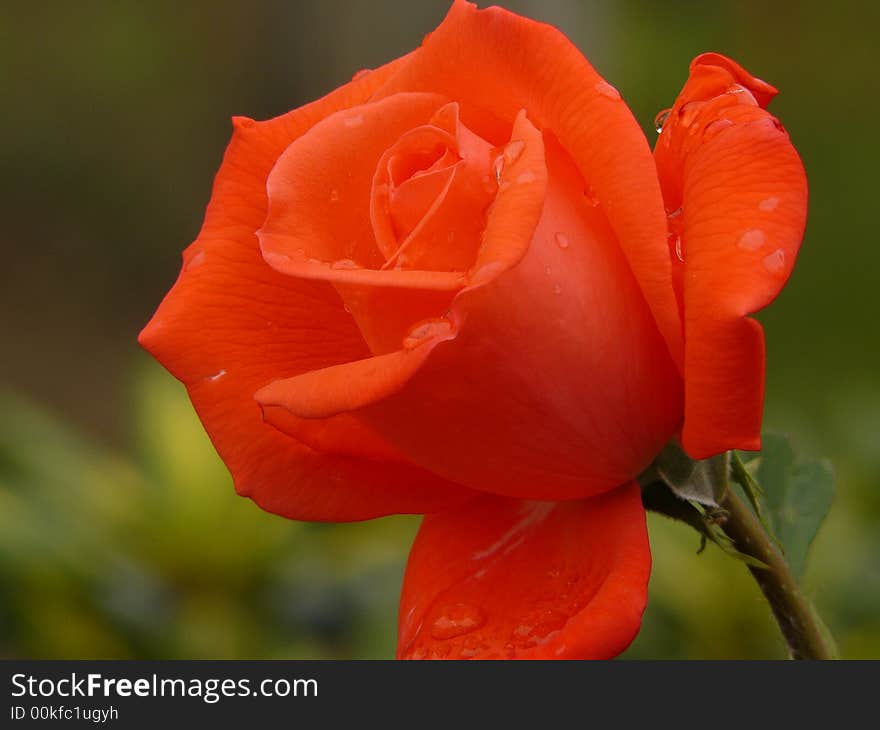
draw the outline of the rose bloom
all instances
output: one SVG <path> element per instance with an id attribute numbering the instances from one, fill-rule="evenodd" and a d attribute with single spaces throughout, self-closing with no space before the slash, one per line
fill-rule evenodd
<path id="1" fill-rule="evenodd" d="M 140 342 L 182 382 L 240 492 L 273 513 L 300 520 L 356 521 L 394 513 L 425 514 L 408 562 L 399 610 L 399 658 L 608 658 L 622 651 L 636 635 L 645 603 L 651 562 L 637 477 L 670 439 L 679 438 L 692 458 L 759 446 L 764 380 L 764 342 L 760 324 L 747 316 L 768 304 L 782 288 L 794 264 L 806 220 L 806 181 L 799 159 L 780 123 L 764 109 L 776 90 L 718 53 L 695 58 L 686 85 L 666 117 L 654 155 L 626 103 L 558 30 L 498 8 L 480 9 L 459 0 L 417 51 L 355 78 L 320 100 L 263 123 L 238 116 L 200 232 L 186 252 L 178 280 L 140 336 Z"/>

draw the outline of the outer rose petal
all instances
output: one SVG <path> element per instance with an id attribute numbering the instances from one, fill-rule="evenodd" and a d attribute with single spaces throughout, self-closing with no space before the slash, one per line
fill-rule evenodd
<path id="1" fill-rule="evenodd" d="M 529 502 L 486 496 L 453 510 L 426 516 L 413 546 L 404 579 L 400 606 L 398 658 L 559 659 L 609 659 L 625 649 L 637 633 L 646 601 L 651 559 L 639 487 L 632 483 L 600 497 L 559 503 Z"/>
<path id="2" fill-rule="evenodd" d="M 597 73 L 573 44 L 557 29 L 494 7 L 481 10 L 463 0 L 456 0 L 444 21 L 414 54 L 411 62 L 373 97 L 380 98 L 402 91 L 428 91 L 444 95 L 459 102 L 463 122 L 483 137 L 499 144 L 507 140 L 511 121 L 520 109 L 526 109 L 531 121 L 542 131 L 551 131 L 578 166 L 592 196 L 600 202 L 675 361 L 680 364 L 683 350 L 680 320 L 671 282 L 670 264 L 666 247 L 666 225 L 661 196 L 650 151 L 641 129 L 617 91 Z"/>
<path id="3" fill-rule="evenodd" d="M 176 283 L 140 336 L 140 343 L 186 385 L 194 405 L 218 451 L 230 469 L 238 492 L 254 499 L 262 508 L 296 519 L 346 521 L 402 512 L 422 513 L 458 503 L 470 493 L 392 457 L 394 453 L 379 437 L 350 419 L 299 422 L 287 417 L 279 430 L 264 422 L 252 394 L 271 380 L 368 356 L 369 352 L 357 328 L 330 284 L 296 279 L 275 272 L 262 259 L 255 233 L 266 217 L 266 177 L 283 149 L 319 120 L 336 111 L 360 103 L 407 61 L 406 57 L 361 77 L 320 100 L 262 124 L 239 118 L 216 181 L 200 237 L 184 253 L 184 266 Z M 288 434 L 295 433 L 312 446 L 334 443 L 334 453 L 319 453 Z"/>
<path id="4" fill-rule="evenodd" d="M 759 450 L 764 392 L 764 338 L 760 324 L 746 316 L 765 307 L 780 293 L 792 270 L 804 231 L 807 206 L 807 184 L 801 160 L 778 121 L 758 105 L 770 101 L 776 90 L 721 55 L 708 53 L 692 62 L 690 79 L 668 117 L 655 152 L 668 210 L 679 209 L 680 247 L 684 263 L 674 263 L 683 270 L 683 301 L 685 332 L 685 417 L 681 441 L 692 458 L 704 458 L 732 448 Z"/>

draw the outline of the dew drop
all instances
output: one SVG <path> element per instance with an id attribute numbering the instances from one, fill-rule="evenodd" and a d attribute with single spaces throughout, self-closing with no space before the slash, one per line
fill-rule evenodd
<path id="1" fill-rule="evenodd" d="M 772 274 L 780 274 L 784 272 L 785 264 L 785 252 L 781 249 L 777 249 L 772 253 L 765 257 L 762 262 L 765 269 Z"/>
<path id="2" fill-rule="evenodd" d="M 780 200 L 778 197 L 768 197 L 760 202 L 758 206 L 759 210 L 766 212 L 771 212 L 777 208 L 779 204 Z"/>
<path id="3" fill-rule="evenodd" d="M 514 629 L 511 636 L 514 642 L 526 648 L 537 646 L 545 643 L 557 635 L 565 626 L 569 618 L 567 614 L 554 608 L 544 608 L 536 611 L 530 615 L 528 619 Z"/>
<path id="4" fill-rule="evenodd" d="M 494 161 L 493 168 L 496 184 L 500 185 L 501 181 L 501 177 L 504 169 L 505 161 L 504 155 L 502 154 L 497 157 Z"/>
<path id="5" fill-rule="evenodd" d="M 600 81 L 595 84 L 595 90 L 601 95 L 607 98 L 616 101 L 621 99 L 620 95 L 617 89 L 605 81 Z"/>
<path id="6" fill-rule="evenodd" d="M 460 603 L 448 606 L 441 610 L 438 617 L 433 623 L 431 629 L 431 636 L 437 640 L 446 640 L 465 635 L 481 627 L 486 622 L 486 617 L 483 611 L 477 607 Z"/>
<path id="7" fill-rule="evenodd" d="M 740 237 L 736 245 L 741 249 L 747 251 L 756 251 L 764 246 L 765 242 L 765 235 L 763 231 L 759 229 L 747 229 Z"/>
<path id="8" fill-rule="evenodd" d="M 555 283 L 553 289 L 554 294 L 559 295 L 560 295 L 562 291 L 562 287 L 559 283 Z"/>
<path id="9" fill-rule="evenodd" d="M 600 203 L 600 201 L 594 190 L 591 185 L 586 187 L 584 194 L 588 202 L 591 207 L 597 207 Z"/>
<path id="10" fill-rule="evenodd" d="M 338 202 L 340 198 L 340 195 L 338 190 L 334 188 L 334 189 L 331 190 L 330 194 L 330 198 L 331 202 Z"/>
<path id="11" fill-rule="evenodd" d="M 552 270 L 550 266 L 546 266 L 545 269 L 545 274 L 548 276 L 550 276 L 552 272 Z"/>
<path id="12" fill-rule="evenodd" d="M 677 234 L 671 234 L 673 237 L 673 247 L 676 257 L 681 263 L 685 262 L 683 251 L 683 247 L 682 240 L 681 236 Z"/>
<path id="13" fill-rule="evenodd" d="M 556 244 L 562 249 L 567 249 L 570 244 L 569 238 L 562 232 L 557 232 L 554 237 Z"/>
<path id="14" fill-rule="evenodd" d="M 360 126 L 364 120 L 363 115 L 357 114 L 344 119 L 344 123 L 346 127 L 350 128 L 354 128 Z"/>
<path id="15" fill-rule="evenodd" d="M 654 119 L 654 125 L 655 129 L 658 134 L 662 133 L 663 127 L 668 117 L 672 110 L 671 108 L 667 108 L 658 112 Z"/>
<path id="16" fill-rule="evenodd" d="M 506 163 L 511 164 L 518 160 L 525 148 L 525 142 L 522 140 L 512 140 L 504 149 L 503 155 Z"/>
<path id="17" fill-rule="evenodd" d="M 527 171 L 517 175 L 516 182 L 520 184 L 525 184 L 533 182 L 537 179 L 535 174 L 529 171 Z"/>
<path id="18" fill-rule="evenodd" d="M 208 377 L 207 380 L 213 382 L 217 381 L 226 375 L 227 371 L 225 369 L 221 369 L 216 373 Z"/>
<path id="19" fill-rule="evenodd" d="M 446 336 L 451 332 L 452 326 L 451 322 L 446 319 L 434 319 L 424 321 L 414 326 L 407 334 L 403 341 L 403 347 L 406 349 L 413 349 L 429 339 Z"/>
<path id="20" fill-rule="evenodd" d="M 196 268 L 204 263 L 206 256 L 205 251 L 199 251 L 192 256 L 186 264 L 185 268 L 188 270 Z"/>
<path id="21" fill-rule="evenodd" d="M 671 251 L 674 251 L 675 255 L 679 262 L 684 263 L 685 259 L 683 249 L 683 243 L 681 234 L 683 226 L 683 221 L 682 217 L 683 209 L 680 207 L 667 215 L 669 231 L 668 236 L 668 244 Z"/>
<path id="22" fill-rule="evenodd" d="M 332 263 L 331 268 L 338 270 L 351 270 L 359 268 L 355 261 L 348 259 L 342 259 Z"/>
<path id="23" fill-rule="evenodd" d="M 734 122 L 728 119 L 716 119 L 705 126 L 704 133 L 704 139 L 710 139 L 726 129 L 730 127 L 734 126 Z"/>

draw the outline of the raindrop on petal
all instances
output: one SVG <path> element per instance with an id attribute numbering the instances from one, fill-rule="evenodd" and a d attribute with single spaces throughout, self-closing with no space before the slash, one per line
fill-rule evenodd
<path id="1" fill-rule="evenodd" d="M 331 266 L 332 269 L 341 270 L 351 270 L 359 268 L 355 261 L 348 259 L 342 259 L 334 262 Z"/>
<path id="2" fill-rule="evenodd" d="M 784 273 L 785 265 L 785 252 L 781 249 L 777 249 L 763 259 L 763 266 L 769 273 L 776 274 L 780 274 Z"/>
<path id="3" fill-rule="evenodd" d="M 662 133 L 663 128 L 664 124 L 672 110 L 671 108 L 667 108 L 658 112 L 654 119 L 654 126 L 657 133 Z"/>
<path id="4" fill-rule="evenodd" d="M 571 243 L 568 238 L 563 232 L 559 232 L 555 234 L 554 238 L 558 246 L 562 249 L 567 249 Z"/>
<path id="5" fill-rule="evenodd" d="M 765 245 L 765 235 L 763 231 L 759 229 L 747 229 L 740 237 L 737 242 L 737 246 L 741 249 L 748 251 L 756 251 Z"/>
<path id="6" fill-rule="evenodd" d="M 431 636 L 437 640 L 447 640 L 465 635 L 479 628 L 485 624 L 486 616 L 480 608 L 466 604 L 461 603 L 445 607 L 434 621 L 431 627 Z"/>
<path id="7" fill-rule="evenodd" d="M 595 84 L 595 90 L 601 95 L 607 98 L 616 101 L 621 99 L 620 95 L 617 89 L 605 81 L 600 81 Z"/>

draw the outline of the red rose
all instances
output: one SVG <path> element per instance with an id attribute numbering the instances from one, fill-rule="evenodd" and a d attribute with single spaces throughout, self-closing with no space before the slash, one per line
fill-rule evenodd
<path id="1" fill-rule="evenodd" d="M 625 648 L 637 632 L 645 602 L 650 556 L 636 477 L 677 433 L 693 457 L 758 446 L 764 375 L 762 329 L 746 316 L 772 300 L 791 271 L 804 226 L 807 188 L 799 159 L 777 121 L 762 109 L 775 91 L 721 55 L 701 56 L 665 124 L 654 159 L 634 118 L 619 95 L 557 30 L 496 8 L 484 10 L 456 1 L 444 23 L 413 53 L 355 79 L 321 100 L 264 123 L 238 117 L 200 235 L 186 251 L 179 279 L 141 335 L 141 341 L 184 385 L 240 491 L 268 510 L 296 519 L 347 521 L 394 513 L 427 513 L 410 557 L 400 606 L 400 657 L 611 657 Z"/>

